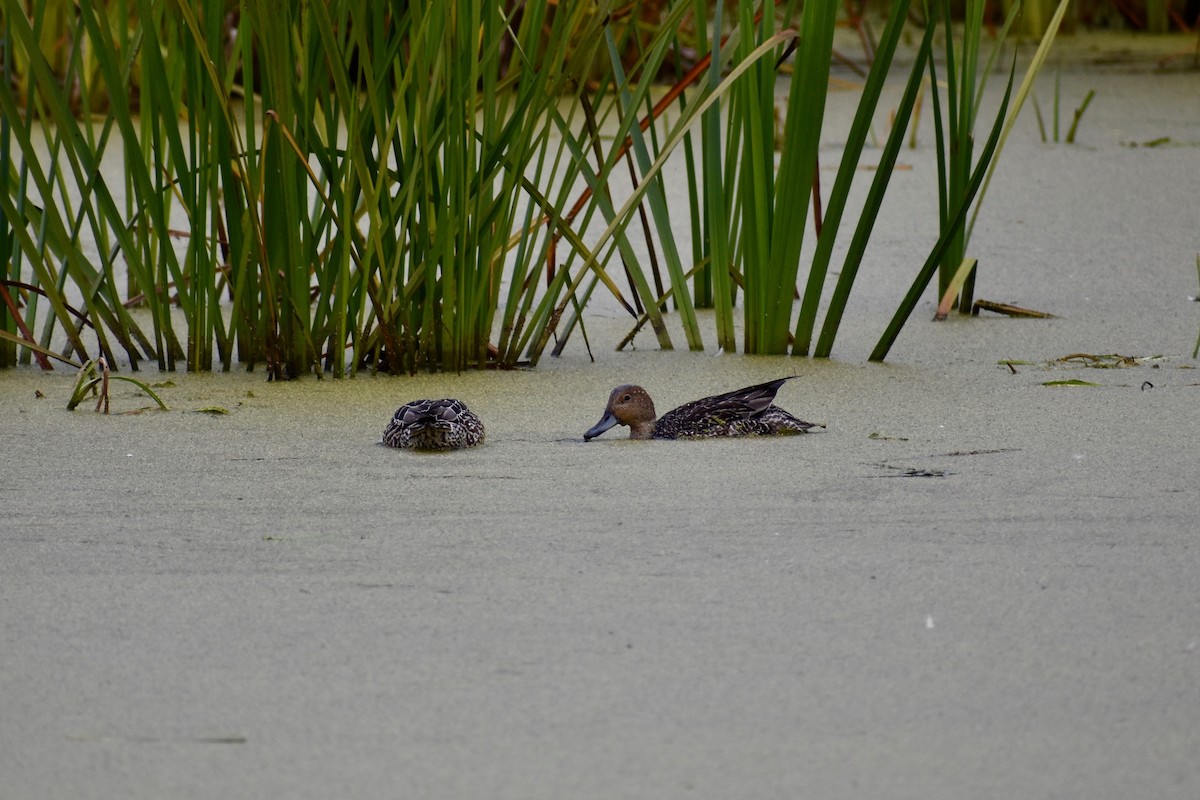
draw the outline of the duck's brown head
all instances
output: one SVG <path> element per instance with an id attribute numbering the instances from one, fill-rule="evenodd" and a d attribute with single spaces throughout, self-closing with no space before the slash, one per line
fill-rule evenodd
<path id="1" fill-rule="evenodd" d="M 631 428 L 630 439 L 652 439 L 656 413 L 654 405 L 649 395 L 642 387 L 628 384 L 616 387 L 611 393 L 601 420 L 584 434 L 585 441 L 595 438 L 616 425 L 625 425 Z"/>

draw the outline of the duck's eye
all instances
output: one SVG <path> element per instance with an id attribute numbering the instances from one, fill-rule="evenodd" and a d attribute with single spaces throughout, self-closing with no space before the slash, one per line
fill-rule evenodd
<path id="1" fill-rule="evenodd" d="M 623 396 L 622 401 L 625 402 L 629 402 L 631 399 L 631 395 L 627 394 Z"/>

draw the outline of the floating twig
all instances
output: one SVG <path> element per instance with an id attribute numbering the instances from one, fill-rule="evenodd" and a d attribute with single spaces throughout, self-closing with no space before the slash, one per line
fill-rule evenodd
<path id="1" fill-rule="evenodd" d="M 1139 366 L 1145 358 L 1124 356 L 1115 353 L 1097 355 L 1085 353 L 1075 353 L 1058 358 L 1056 362 L 1064 363 L 1073 361 L 1079 362 L 1085 367 L 1105 369 Z"/>
<path id="2" fill-rule="evenodd" d="M 972 307 L 972 314 L 977 316 L 980 310 L 985 310 L 1013 317 L 1036 318 L 1056 318 L 1055 314 L 1028 309 L 1014 305 L 983 300 L 977 300 Z"/>

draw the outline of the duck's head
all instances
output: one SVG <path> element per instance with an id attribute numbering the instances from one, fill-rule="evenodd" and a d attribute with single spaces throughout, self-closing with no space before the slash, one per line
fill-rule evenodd
<path id="1" fill-rule="evenodd" d="M 653 402 L 648 394 L 642 387 L 628 384 L 616 387 L 611 393 L 601 420 L 584 434 L 585 441 L 594 438 L 616 425 L 624 425 L 631 428 L 630 439 L 647 439 L 652 438 L 656 414 Z"/>

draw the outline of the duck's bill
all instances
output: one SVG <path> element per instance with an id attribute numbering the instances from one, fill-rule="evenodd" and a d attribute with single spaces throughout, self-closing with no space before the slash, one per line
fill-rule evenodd
<path id="1" fill-rule="evenodd" d="M 613 413 L 607 412 L 597 424 L 584 433 L 584 437 L 585 441 L 589 440 L 598 436 L 618 424 L 618 420 Z"/>

